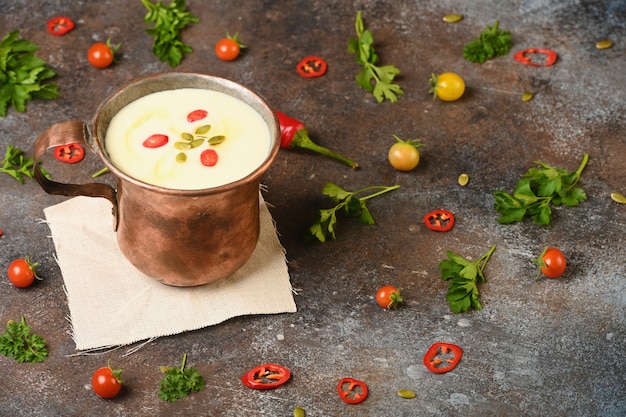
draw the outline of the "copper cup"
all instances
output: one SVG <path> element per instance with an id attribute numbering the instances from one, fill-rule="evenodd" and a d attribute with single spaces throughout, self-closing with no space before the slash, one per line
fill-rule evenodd
<path id="1" fill-rule="evenodd" d="M 35 178 L 47 193 L 56 195 L 102 197 L 108 199 L 112 204 L 114 226 L 120 251 L 139 271 L 167 285 L 188 287 L 202 285 L 230 276 L 247 262 L 255 249 L 260 232 L 259 201 L 260 178 L 268 169 L 275 158 L 280 144 L 280 130 L 277 118 L 264 99 L 241 85 L 222 78 L 194 73 L 166 73 L 139 79 L 121 88 L 101 103 L 92 122 L 70 121 L 55 124 L 38 137 L 34 144 Z M 107 128 L 113 116 L 127 104 L 151 93 L 180 88 L 197 88 L 218 91 L 240 99 L 258 112 L 269 127 L 271 143 L 267 159 L 251 173 L 238 181 L 216 187 L 194 190 L 176 190 L 145 183 L 126 174 L 114 165 L 107 154 L 104 141 Z M 37 163 L 48 148 L 80 142 L 97 154 L 104 164 L 117 178 L 117 188 L 102 183 L 68 184 L 47 180 Z"/>

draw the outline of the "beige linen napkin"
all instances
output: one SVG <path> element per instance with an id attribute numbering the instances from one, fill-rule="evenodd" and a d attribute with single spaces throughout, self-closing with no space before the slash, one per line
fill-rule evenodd
<path id="1" fill-rule="evenodd" d="M 46 220 L 50 228 L 67 293 L 73 336 L 77 350 L 83 350 L 126 345 L 153 338 L 175 334 L 217 324 L 235 316 L 259 314 L 272 314 L 296 311 L 283 248 L 278 239 L 271 215 L 261 197 L 261 232 L 258 244 L 250 260 L 232 276 L 204 286 L 183 288 L 167 286 L 152 279 L 140 272 L 125 259 L 118 247 L 115 233 L 112 228 L 111 203 L 102 198 L 76 197 L 44 209 Z"/>

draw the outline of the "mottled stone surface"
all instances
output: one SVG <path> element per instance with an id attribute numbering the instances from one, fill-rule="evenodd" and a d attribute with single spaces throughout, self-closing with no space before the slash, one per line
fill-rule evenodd
<path id="1" fill-rule="evenodd" d="M 24 315 L 35 331 L 47 339 L 51 356 L 42 364 L 21 364 L 0 356 L 0 416 L 241 416 L 246 415 L 287 416 L 298 405 L 310 416 L 618 416 L 626 415 L 625 250 L 626 207 L 610 200 L 611 191 L 626 194 L 625 77 L 626 2 L 622 1 L 354 1 L 244 1 L 216 2 L 188 0 L 188 9 L 202 20 L 183 32 L 184 41 L 195 48 L 175 70 L 207 73 L 232 79 L 260 93 L 277 109 L 305 121 L 314 140 L 356 159 L 363 169 L 355 172 L 340 164 L 306 152 L 282 151 L 262 181 L 287 255 L 298 312 L 293 314 L 241 317 L 213 327 L 156 340 L 127 356 L 128 347 L 97 355 L 76 355 L 63 281 L 42 209 L 66 199 L 45 194 L 32 179 L 23 185 L 6 175 L 0 175 L 0 267 L 4 272 L 12 259 L 29 255 L 39 262 L 43 281 L 26 290 L 15 289 L 6 278 L 0 279 L 0 323 Z M 41 46 L 37 54 L 55 69 L 62 96 L 52 101 L 29 101 L 26 114 L 11 109 L 0 121 L 0 154 L 11 144 L 29 150 L 34 139 L 52 124 L 69 119 L 91 120 L 100 101 L 121 86 L 141 76 L 174 70 L 152 55 L 141 1 L 0 1 L 0 37 L 19 28 L 23 37 Z M 586 152 L 591 156 L 580 183 L 589 197 L 580 207 L 555 209 L 550 226 L 538 226 L 529 221 L 512 225 L 498 225 L 493 207 L 494 190 L 512 191 L 519 177 L 537 160 L 574 171 Z M 401 184 L 400 190 L 368 202 L 377 225 L 366 226 L 353 219 L 339 219 L 337 240 L 319 244 L 303 239 L 318 209 L 333 205 L 320 191 L 328 181 L 352 191 L 370 185 Z M 353 81 L 360 68 L 346 49 L 358 9 L 372 33 L 382 64 L 394 64 L 402 70 L 397 81 L 406 91 L 397 103 L 379 104 Z M 475 260 L 496 243 L 497 248 L 486 269 L 487 282 L 480 287 L 484 310 L 455 315 L 448 308 L 438 266 L 448 249 Z M 172 405 L 157 397 L 161 365 L 176 366 L 184 353 L 206 379 L 206 389 Z M 495 21 L 513 34 L 514 48 L 508 55 L 480 65 L 465 61 L 461 48 Z M 277 362 L 292 369 L 292 381 L 275 391 L 251 391 L 238 381 L 242 373 L 263 362 Z M 453 373 L 431 375 L 421 363 L 424 352 L 434 341 L 450 341 L 465 348 L 463 359 Z M 422 162 L 411 174 L 395 171 L 385 160 L 394 135 L 423 139 Z M 90 391 L 91 372 L 109 361 L 124 369 L 125 388 L 119 398 L 103 401 Z M 463 99 L 453 103 L 435 102 L 427 92 L 430 73 L 446 71 L 461 73 L 468 87 Z M 536 269 L 531 261 L 548 245 L 560 247 L 570 262 L 564 278 L 534 281 Z M 87 182 L 100 165 L 94 154 L 75 167 L 49 161 L 46 166 L 58 180 Z M 121 44 L 116 65 L 102 71 L 91 67 L 85 55 L 89 45 L 108 39 Z M 364 403 L 352 407 L 340 401 L 334 385 L 345 375 L 367 382 L 371 394 Z M 515 63 L 512 53 L 529 47 L 553 48 L 560 56 L 552 68 L 534 68 Z M 212 48 L 225 33 L 238 33 L 248 48 L 236 62 L 219 62 Z M 433 208 L 445 208 L 456 213 L 455 229 L 445 234 L 427 231 L 421 217 Z M 378 287 L 388 283 L 401 287 L 406 303 L 396 311 L 382 311 L 372 299 Z M 302 79 L 293 68 L 304 55 L 320 55 L 328 61 L 328 74 L 316 79 Z M 53 37 L 45 31 L 45 21 L 55 15 L 68 15 L 78 24 L 67 36 Z M 453 25 L 442 22 L 443 15 L 461 13 L 465 19 Z M 418 396 L 410 401 L 396 395 L 399 389 L 412 389 Z M 597 40 L 612 39 L 612 49 L 596 50 Z M 456 183 L 460 173 L 470 174 L 466 188 Z M 521 102 L 524 91 L 535 92 L 534 100 Z"/>

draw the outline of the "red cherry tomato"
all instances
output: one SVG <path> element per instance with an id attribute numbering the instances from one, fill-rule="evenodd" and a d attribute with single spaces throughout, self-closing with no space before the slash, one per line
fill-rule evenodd
<path id="1" fill-rule="evenodd" d="M 113 370 L 110 365 L 108 366 L 97 369 L 92 375 L 91 384 L 94 391 L 97 395 L 103 398 L 113 398 L 120 392 L 123 382 L 121 378 L 122 369 L 117 370 Z"/>
<path id="2" fill-rule="evenodd" d="M 565 257 L 561 251 L 557 248 L 549 247 L 543 253 L 540 257 L 538 263 L 540 270 L 542 274 L 549 278 L 557 278 L 561 276 L 564 272 L 566 268 L 566 261 Z"/>
<path id="3" fill-rule="evenodd" d="M 70 144 L 58 146 L 54 148 L 54 155 L 57 160 L 67 163 L 72 164 L 77 163 L 83 160 L 85 153 L 84 149 L 81 144 L 75 143 Z"/>
<path id="4" fill-rule="evenodd" d="M 224 61 L 231 61 L 236 59 L 240 55 L 241 49 L 246 48 L 246 46 L 242 44 L 238 38 L 238 32 L 233 36 L 227 35 L 227 37 L 222 39 L 217 42 L 215 49 L 216 54 L 218 58 Z"/>
<path id="5" fill-rule="evenodd" d="M 231 61 L 235 59 L 239 56 L 240 51 L 240 47 L 234 39 L 224 38 L 219 41 L 216 45 L 215 51 L 218 58 L 224 61 Z"/>
<path id="6" fill-rule="evenodd" d="M 50 19 L 47 23 L 47 29 L 50 34 L 58 36 L 62 36 L 72 30 L 75 26 L 73 20 L 67 17 L 63 16 L 58 16 Z"/>
<path id="7" fill-rule="evenodd" d="M 87 56 L 89 61 L 94 67 L 102 69 L 106 68 L 112 64 L 114 60 L 114 52 L 111 47 L 108 43 L 98 42 L 91 46 L 88 50 Z"/>
<path id="8" fill-rule="evenodd" d="M 386 285 L 380 288 L 379 288 L 376 294 L 376 300 L 379 306 L 388 309 L 396 308 L 398 304 L 404 301 L 400 294 L 400 290 L 396 287 L 391 285 Z"/>
<path id="9" fill-rule="evenodd" d="M 7 274 L 9 279 L 12 284 L 19 288 L 25 288 L 31 285 L 35 279 L 40 279 L 36 273 L 36 269 L 39 263 L 32 263 L 29 258 L 24 259 L 17 259 L 11 262 L 8 268 Z"/>

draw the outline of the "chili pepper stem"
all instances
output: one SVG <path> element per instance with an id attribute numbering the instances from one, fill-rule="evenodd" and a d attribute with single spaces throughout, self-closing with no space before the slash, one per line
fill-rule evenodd
<path id="1" fill-rule="evenodd" d="M 290 146 L 297 148 L 307 149 L 320 154 L 334 159 L 346 165 L 355 170 L 359 168 L 358 164 L 350 159 L 327 148 L 324 147 L 317 144 L 311 140 L 306 129 L 301 129 L 295 133 L 292 142 Z"/>

